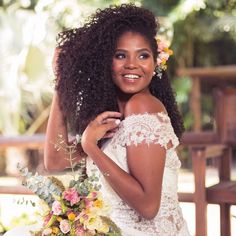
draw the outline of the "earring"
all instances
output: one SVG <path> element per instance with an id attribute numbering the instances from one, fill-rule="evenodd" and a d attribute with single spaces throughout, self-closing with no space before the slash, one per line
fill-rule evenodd
<path id="1" fill-rule="evenodd" d="M 157 75 L 156 74 L 155 69 L 153 72 L 153 76 Z"/>

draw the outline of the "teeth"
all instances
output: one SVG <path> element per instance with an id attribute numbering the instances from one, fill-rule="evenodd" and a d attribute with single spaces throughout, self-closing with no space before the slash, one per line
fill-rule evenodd
<path id="1" fill-rule="evenodd" d="M 139 76 L 137 75 L 131 74 L 127 74 L 125 75 L 124 76 L 124 77 L 134 79 L 135 78 L 139 78 Z"/>

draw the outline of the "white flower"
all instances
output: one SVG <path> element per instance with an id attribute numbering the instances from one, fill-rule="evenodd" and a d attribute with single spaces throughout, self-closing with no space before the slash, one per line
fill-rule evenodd
<path id="1" fill-rule="evenodd" d="M 59 226 L 61 231 L 62 231 L 63 234 L 65 234 L 69 232 L 70 230 L 70 225 L 68 220 L 61 220 L 60 222 L 60 226 Z"/>
<path id="2" fill-rule="evenodd" d="M 43 230 L 42 235 L 45 236 L 50 235 L 52 233 L 52 229 L 51 228 L 47 228 Z"/>

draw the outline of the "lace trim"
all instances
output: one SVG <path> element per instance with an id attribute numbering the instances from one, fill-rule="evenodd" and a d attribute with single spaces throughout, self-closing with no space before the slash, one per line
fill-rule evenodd
<path id="1" fill-rule="evenodd" d="M 121 123 L 119 129 L 113 138 L 112 143 L 114 145 L 118 144 L 122 146 L 138 145 L 143 142 L 147 144 L 152 144 L 150 143 L 159 144 L 167 149 L 167 145 L 171 140 L 173 147 L 171 148 L 175 148 L 179 143 L 177 136 L 175 134 L 169 118 L 167 114 L 163 112 L 155 113 L 134 114 L 125 118 Z"/>

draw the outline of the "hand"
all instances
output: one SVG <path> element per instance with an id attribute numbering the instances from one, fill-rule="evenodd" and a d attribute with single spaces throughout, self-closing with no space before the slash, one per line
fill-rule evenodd
<path id="1" fill-rule="evenodd" d="M 119 125 L 121 116 L 121 113 L 117 112 L 116 112 L 107 111 L 100 114 L 92 121 L 89 124 L 85 130 L 82 135 L 81 142 L 82 147 L 86 153 L 86 151 L 87 147 L 91 145 L 97 145 L 97 143 L 100 139 L 105 138 L 111 138 L 114 134 Z"/>

